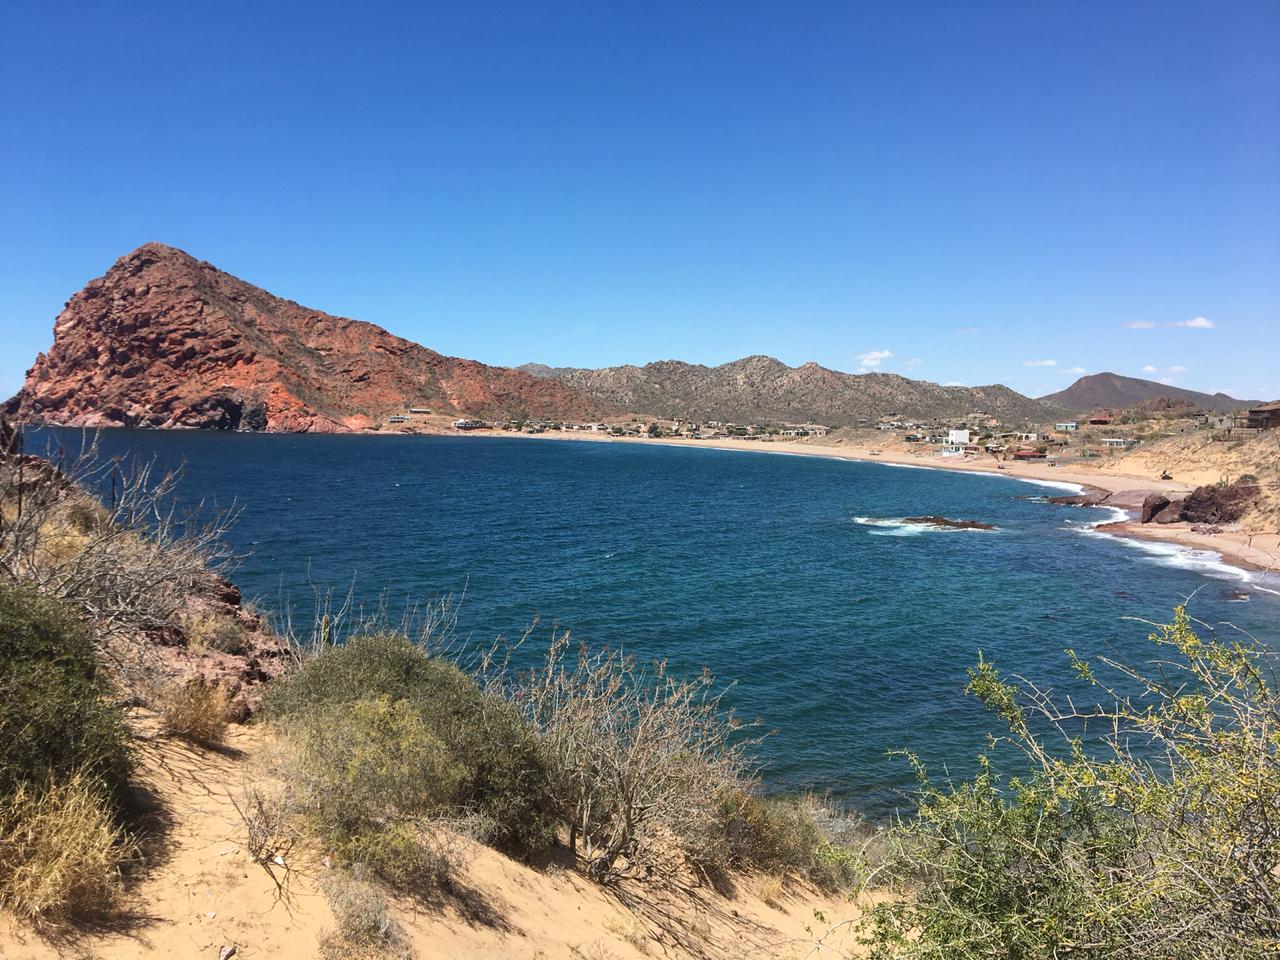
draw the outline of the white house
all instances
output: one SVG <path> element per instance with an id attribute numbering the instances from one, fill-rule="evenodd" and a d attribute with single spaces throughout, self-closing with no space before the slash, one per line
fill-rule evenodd
<path id="1" fill-rule="evenodd" d="M 1101 442 L 1106 446 L 1110 447 L 1121 448 L 1132 446 L 1138 443 L 1137 439 L 1129 438 L 1103 438 Z"/>
<path id="2" fill-rule="evenodd" d="M 948 445 L 958 445 L 962 446 L 970 442 L 970 431 L 967 429 L 950 429 L 947 438 Z"/>
<path id="3" fill-rule="evenodd" d="M 1060 422 L 1055 424 L 1055 430 L 1059 432 L 1070 432 L 1078 430 L 1078 421 L 1070 421 L 1066 422 Z"/>

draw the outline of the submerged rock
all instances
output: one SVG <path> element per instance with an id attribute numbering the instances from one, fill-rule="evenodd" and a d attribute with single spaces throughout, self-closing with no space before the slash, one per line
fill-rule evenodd
<path id="1" fill-rule="evenodd" d="M 957 520 L 935 515 L 928 515 L 917 517 L 905 517 L 902 522 L 908 524 L 915 524 L 932 526 L 941 528 L 952 529 L 993 530 L 999 529 L 994 525 L 975 520 Z"/>

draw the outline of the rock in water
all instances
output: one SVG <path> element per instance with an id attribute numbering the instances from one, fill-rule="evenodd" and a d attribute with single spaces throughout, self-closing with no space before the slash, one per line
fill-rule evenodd
<path id="1" fill-rule="evenodd" d="M 935 515 L 929 515 L 918 517 L 904 517 L 902 523 L 925 525 L 949 529 L 997 530 L 994 525 L 974 520 L 955 520 Z"/>

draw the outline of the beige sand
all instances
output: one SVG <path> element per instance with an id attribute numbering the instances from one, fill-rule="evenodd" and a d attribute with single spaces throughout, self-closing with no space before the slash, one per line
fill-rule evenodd
<path id="1" fill-rule="evenodd" d="M 856 953 L 848 922 L 859 914 L 856 905 L 797 884 L 780 887 L 768 877 L 736 877 L 731 896 L 705 887 L 662 895 L 645 886 L 629 891 L 629 898 L 614 897 L 574 872 L 553 867 L 538 871 L 478 845 L 471 845 L 472 859 L 459 879 L 457 893 L 429 903 L 399 900 L 394 909 L 421 960 L 512 958 L 519 960 L 637 960 L 644 957 L 757 958 L 842 957 Z M 56 957 L 216 959 L 222 947 L 235 946 L 237 959 L 311 960 L 317 955 L 317 937 L 331 922 L 331 914 L 313 879 L 326 871 L 319 854 L 297 855 L 290 907 L 276 901 L 272 880 L 245 853 L 243 827 L 230 800 L 239 794 L 252 756 L 265 745 L 257 728 L 234 727 L 226 751 L 206 751 L 158 735 L 142 742 L 141 777 L 170 823 L 148 868 L 129 890 L 129 915 L 109 928 L 43 939 L 10 918 L 0 917 L 0 959 L 43 960 Z M 155 729 L 145 716 L 141 726 Z"/>

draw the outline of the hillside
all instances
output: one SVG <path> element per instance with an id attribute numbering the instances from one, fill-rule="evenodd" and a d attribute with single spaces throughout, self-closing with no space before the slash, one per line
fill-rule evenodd
<path id="1" fill-rule="evenodd" d="M 172 247 L 150 242 L 127 255 L 70 299 L 54 324 L 54 346 L 36 359 L 21 390 L 2 410 L 17 419 L 80 426 L 114 425 L 340 432 L 363 428 L 413 404 L 446 413 L 496 418 L 525 415 L 585 419 L 605 411 L 565 385 L 516 371 L 442 355 L 368 323 L 330 315 L 275 296 Z"/>
<path id="2" fill-rule="evenodd" d="M 1039 398 L 1043 402 L 1060 405 L 1074 412 L 1084 412 L 1093 410 L 1125 408 L 1157 398 L 1168 398 L 1189 403 L 1202 410 L 1209 411 L 1226 412 L 1253 404 L 1258 401 L 1240 400 L 1221 393 L 1209 394 L 1168 385 L 1153 381 L 1106 372 L 1082 377 L 1065 390 Z"/>
<path id="3" fill-rule="evenodd" d="M 711 368 L 673 360 L 600 369 L 554 368 L 531 363 L 518 369 L 545 379 L 560 382 L 604 405 L 626 410 L 642 410 L 660 415 L 747 423 L 752 421 L 813 422 L 836 427 L 893 414 L 921 418 L 962 415 L 981 410 L 1007 421 L 1043 422 L 1062 412 L 1056 407 L 1021 395 L 1002 385 L 975 387 L 945 386 L 886 373 L 848 374 L 809 363 L 794 368 L 768 356 L 752 356 Z"/>

